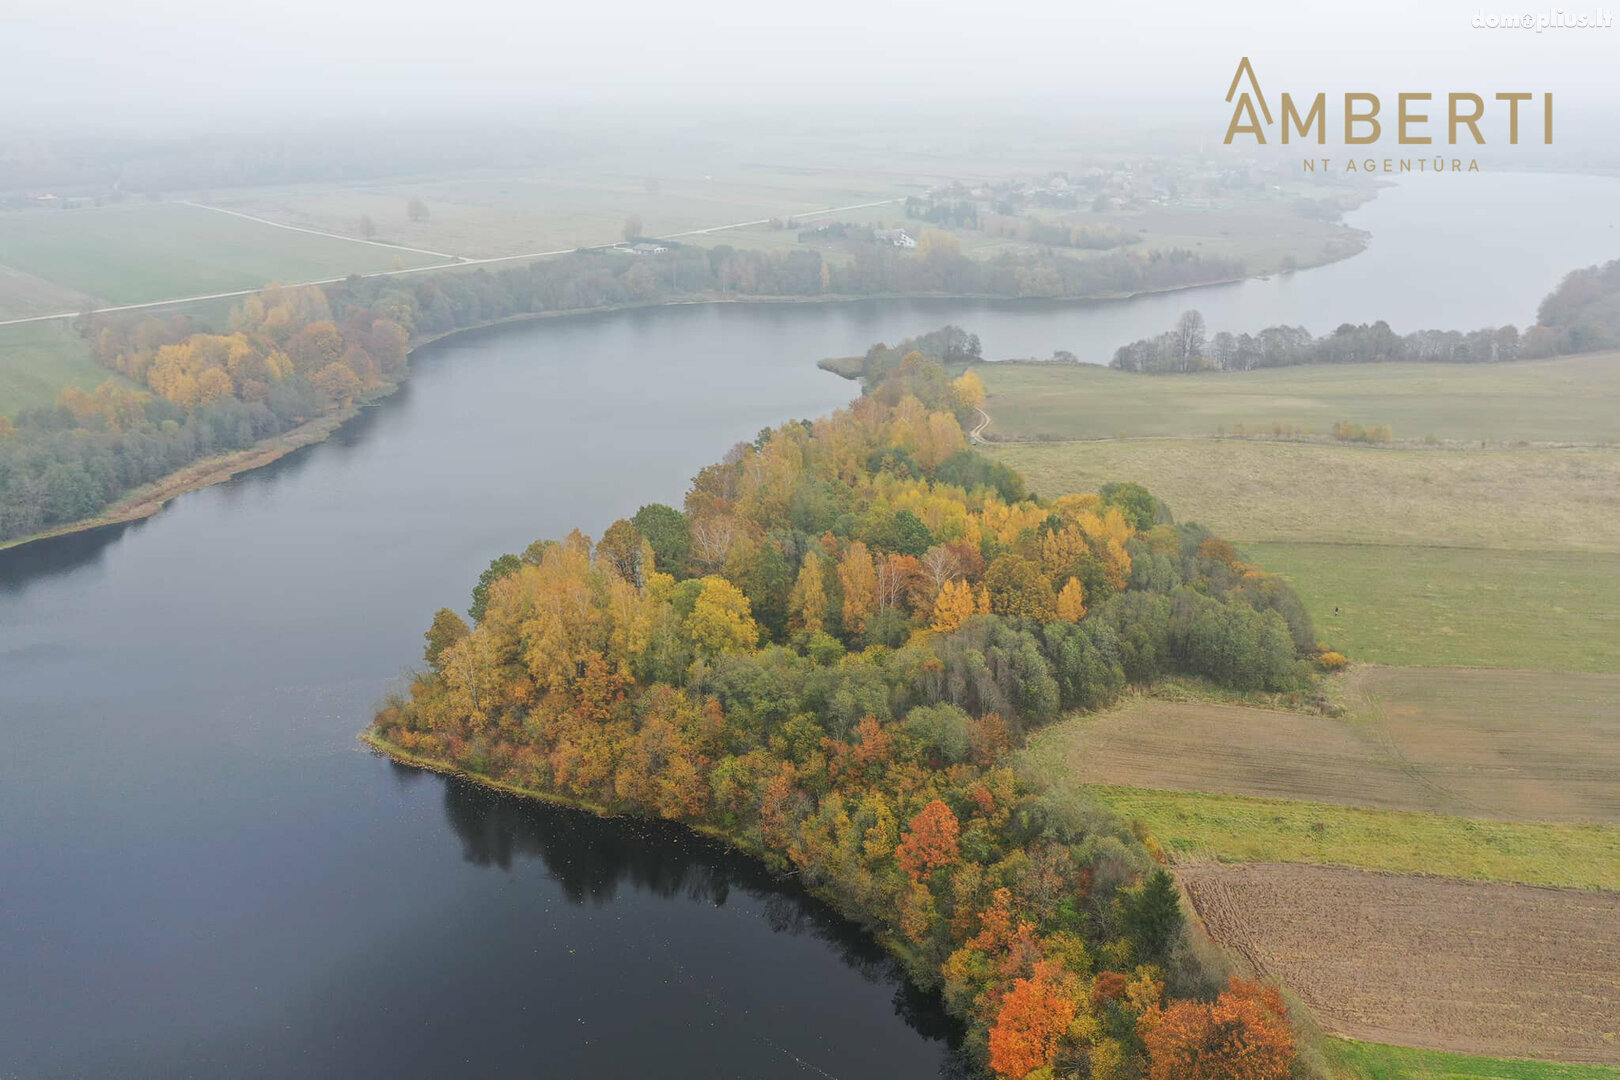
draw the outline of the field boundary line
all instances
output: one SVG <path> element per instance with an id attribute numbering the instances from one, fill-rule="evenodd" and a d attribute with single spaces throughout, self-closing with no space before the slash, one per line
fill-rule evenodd
<path id="1" fill-rule="evenodd" d="M 354 243 L 431 256 L 452 261 L 459 261 L 463 258 L 458 255 L 383 241 L 349 236 L 272 220 L 219 206 L 187 200 L 175 200 L 175 204 L 219 213 L 275 228 Z"/>

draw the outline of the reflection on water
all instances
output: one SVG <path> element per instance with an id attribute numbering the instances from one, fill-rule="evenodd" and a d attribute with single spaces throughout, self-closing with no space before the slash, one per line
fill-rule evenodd
<path id="1" fill-rule="evenodd" d="M 869 982 L 893 985 L 895 1013 L 923 1037 L 958 1044 L 960 1027 L 944 1012 L 938 997 L 918 991 L 905 979 L 901 966 L 869 937 L 813 896 L 767 871 L 762 863 L 673 823 L 630 818 L 602 818 L 587 812 L 518 797 L 460 779 L 433 777 L 444 784 L 445 816 L 461 843 L 463 858 L 473 865 L 510 870 L 516 860 L 538 859 L 570 903 L 607 906 L 627 887 L 665 899 L 679 898 L 722 907 L 734 891 L 762 902 L 765 921 L 775 933 L 813 937 L 831 947 L 841 960 Z M 395 763 L 392 768 L 402 783 L 413 784 L 433 774 Z"/>
<path id="2" fill-rule="evenodd" d="M 38 582 L 93 566 L 102 560 L 108 549 L 129 533 L 139 530 L 147 521 L 143 520 L 113 524 L 15 547 L 0 553 L 0 593 L 19 591 Z"/>

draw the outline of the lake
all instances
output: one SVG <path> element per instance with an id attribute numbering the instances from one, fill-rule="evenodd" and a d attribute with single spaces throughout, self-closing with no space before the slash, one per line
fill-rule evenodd
<path id="1" fill-rule="evenodd" d="M 1565 270 L 1619 255 L 1617 181 L 1578 177 L 1447 174 L 1408 181 L 1349 217 L 1374 235 L 1368 252 L 1336 265 L 1272 279 L 1104 304 L 976 304 L 939 301 L 686 306 L 526 323 L 457 336 L 418 352 L 409 384 L 323 442 L 228 483 L 181 497 L 155 518 L 0 552 L 0 1075 L 245 1076 L 932 1077 L 952 1072 L 951 1026 L 933 999 L 908 989 L 890 960 L 821 905 L 744 858 L 674 829 L 538 806 L 390 764 L 356 744 L 373 706 L 417 662 L 433 609 L 466 607 L 471 586 L 491 557 L 579 526 L 592 534 L 651 500 L 678 504 L 690 476 L 762 427 L 835 409 L 856 390 L 813 364 L 953 322 L 982 336 L 987 358 L 1045 356 L 1060 348 L 1096 361 L 1197 306 L 1213 331 L 1386 319 L 1399 331 L 1523 323 Z"/>

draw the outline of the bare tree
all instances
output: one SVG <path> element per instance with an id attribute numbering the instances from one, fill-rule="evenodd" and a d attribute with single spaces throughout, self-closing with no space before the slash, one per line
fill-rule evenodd
<path id="1" fill-rule="evenodd" d="M 1205 320 L 1198 310 L 1190 310 L 1182 315 L 1178 321 L 1175 332 L 1176 337 L 1177 359 L 1180 371 L 1187 372 L 1194 369 L 1196 359 L 1203 355 L 1205 344 Z"/>
<path id="2" fill-rule="evenodd" d="M 928 550 L 921 559 L 921 566 L 928 577 L 936 594 L 942 589 L 944 585 L 960 576 L 961 571 L 960 562 L 954 552 L 943 545 L 936 545 Z"/>
<path id="3" fill-rule="evenodd" d="M 692 552 L 697 561 L 708 569 L 715 570 L 723 566 L 736 538 L 736 524 L 730 516 L 717 515 L 698 519 L 691 526 Z"/>

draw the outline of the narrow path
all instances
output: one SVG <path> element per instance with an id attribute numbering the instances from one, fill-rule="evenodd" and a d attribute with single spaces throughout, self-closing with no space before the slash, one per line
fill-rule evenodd
<path id="1" fill-rule="evenodd" d="M 602 250 L 613 245 L 601 245 L 595 248 L 574 247 L 506 256 L 470 258 L 412 248 L 402 249 L 436 256 L 455 261 L 427 266 L 325 278 L 285 284 L 290 288 L 316 286 L 341 282 L 351 277 L 369 278 L 402 276 L 457 267 L 477 266 L 558 256 L 581 250 Z M 166 307 L 197 302 L 247 296 L 259 292 L 265 285 L 252 288 L 95 308 L 97 315 Z M 203 204 L 188 203 L 277 227 L 328 237 L 392 248 L 399 246 L 282 224 Z M 662 235 L 654 239 L 673 239 L 765 224 L 773 219 L 768 218 L 732 223 Z M 852 210 L 903 202 L 904 196 L 888 199 L 786 215 L 797 220 Z M 78 317 L 79 310 L 0 320 L 0 327 L 46 322 Z"/>
<path id="2" fill-rule="evenodd" d="M 349 236 L 281 222 L 214 205 L 183 200 L 175 200 L 178 204 L 227 215 L 270 227 L 349 242 L 431 256 L 451 262 L 462 262 L 462 256 L 382 241 Z"/>
<path id="3" fill-rule="evenodd" d="M 978 440 L 985 429 L 991 421 L 989 414 L 981 407 L 976 407 L 976 410 L 981 418 L 979 422 L 969 433 L 971 439 Z"/>

